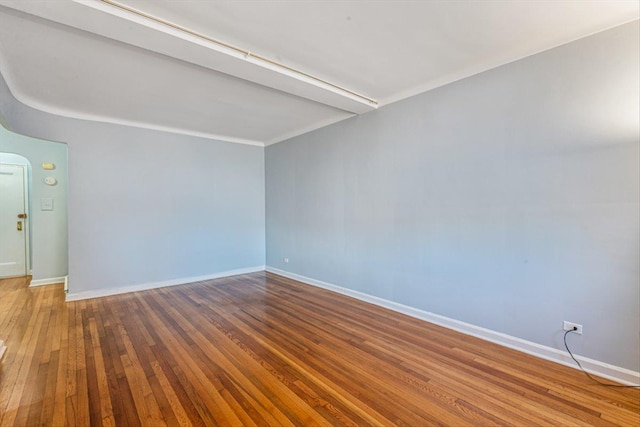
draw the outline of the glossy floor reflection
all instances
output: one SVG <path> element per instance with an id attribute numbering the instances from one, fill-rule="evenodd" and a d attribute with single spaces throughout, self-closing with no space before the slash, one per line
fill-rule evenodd
<path id="1" fill-rule="evenodd" d="M 65 303 L 61 284 L 28 289 L 26 279 L 0 280 L 0 335 L 9 345 L 0 376 L 0 425 L 160 426 L 165 425 L 451 425 L 640 425 L 640 391 L 609 389 L 594 385 L 580 372 L 330 292 L 267 273 L 251 274 L 105 298 Z"/>

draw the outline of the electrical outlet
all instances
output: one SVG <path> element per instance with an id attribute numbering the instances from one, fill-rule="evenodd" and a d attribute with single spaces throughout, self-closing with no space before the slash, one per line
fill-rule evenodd
<path id="1" fill-rule="evenodd" d="M 576 328 L 574 332 L 581 335 L 583 332 L 583 326 L 579 324 L 567 321 L 563 321 L 563 330 L 566 331 L 572 330 L 574 327 Z"/>
<path id="2" fill-rule="evenodd" d="M 289 258 L 285 257 L 284 259 L 283 257 L 283 262 L 288 264 L 289 262 Z"/>

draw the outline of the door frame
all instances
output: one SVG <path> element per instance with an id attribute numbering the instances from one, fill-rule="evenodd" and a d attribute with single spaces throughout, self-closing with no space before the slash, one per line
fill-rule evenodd
<path id="1" fill-rule="evenodd" d="M 29 160 L 22 155 L 16 154 L 24 159 L 25 164 L 20 164 L 8 162 L 1 162 L 0 164 L 5 165 L 14 166 L 22 168 L 23 176 L 23 189 L 25 209 L 24 210 L 27 215 L 25 222 L 24 220 L 25 242 L 25 275 L 29 277 L 32 273 L 31 264 L 30 230 L 31 216 L 31 202 L 29 189 L 31 184 L 30 179 L 30 170 L 31 166 Z M 6 153 L 10 155 L 15 153 Z"/>

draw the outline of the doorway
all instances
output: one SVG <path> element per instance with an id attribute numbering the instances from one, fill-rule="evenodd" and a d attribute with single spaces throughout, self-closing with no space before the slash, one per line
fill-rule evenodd
<path id="1" fill-rule="evenodd" d="M 13 163 L 0 163 L 0 278 L 26 276 L 30 270 L 29 261 L 29 220 L 28 161 L 21 156 L 15 155 L 17 161 Z"/>
<path id="2" fill-rule="evenodd" d="M 26 243 L 26 274 L 33 277 L 29 286 L 38 286 L 65 282 L 68 271 L 67 224 L 67 144 L 43 140 L 15 133 L 0 126 L 0 164 L 17 164 L 26 166 L 27 172 L 26 217 L 24 222 Z M 17 232 L 17 212 L 10 214 L 10 229 Z M 5 232 L 0 229 L 0 239 L 4 239 Z"/>

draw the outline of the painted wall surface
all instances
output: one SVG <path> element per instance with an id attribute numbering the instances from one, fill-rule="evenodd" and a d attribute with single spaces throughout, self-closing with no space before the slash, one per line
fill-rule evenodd
<path id="1" fill-rule="evenodd" d="M 56 279 L 67 275 L 68 262 L 67 235 L 67 148 L 65 144 L 57 143 L 29 137 L 14 133 L 0 126 L 0 162 L 12 162 L 11 154 L 1 154 L 6 153 L 18 154 L 29 160 L 31 185 L 29 190 L 31 201 L 29 222 L 30 228 L 31 267 L 34 280 Z M 53 210 L 44 212 L 41 208 L 41 201 L 44 197 L 53 199 Z M 52 176 L 57 180 L 57 184 L 53 186 L 46 185 L 43 180 L 48 176 Z M 41 166 L 43 162 L 55 163 L 55 170 L 43 170 Z"/>
<path id="2" fill-rule="evenodd" d="M 266 148 L 267 228 L 267 265 L 515 336 L 561 350 L 563 319 L 584 325 L 584 334 L 571 340 L 577 354 L 637 371 L 640 367 L 639 132 L 639 24 L 635 22 L 550 50 L 290 140 Z"/>
<path id="3" fill-rule="evenodd" d="M 63 118 L 31 109 L 15 101 L 3 80 L 0 86 L 0 112 L 14 132 L 64 142 L 68 145 L 69 177 L 68 191 L 69 257 L 69 291 L 73 293 L 122 287 L 214 274 L 237 269 L 265 265 L 264 150 L 260 147 L 228 143 L 122 126 Z"/>

